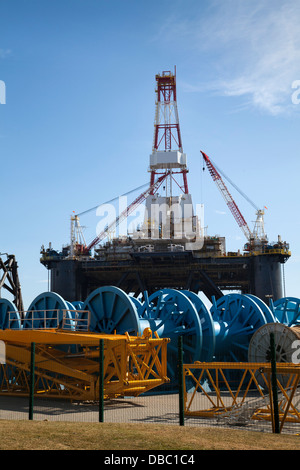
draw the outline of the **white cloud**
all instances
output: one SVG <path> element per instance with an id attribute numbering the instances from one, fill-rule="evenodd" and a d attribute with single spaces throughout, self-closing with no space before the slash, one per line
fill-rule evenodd
<path id="1" fill-rule="evenodd" d="M 193 83 L 184 83 L 185 90 L 190 92 L 205 91 L 209 88 L 212 92 L 227 96 L 243 98 L 245 106 L 254 106 L 275 115 L 286 111 L 290 109 L 299 110 L 292 102 L 292 85 L 295 80 L 300 80 L 300 36 L 299 32 L 300 16 L 300 2 L 289 0 L 211 0 L 207 9 L 200 7 L 194 16 L 180 18 L 175 19 L 174 14 L 164 26 L 163 31 L 165 40 L 177 40 L 178 46 L 189 50 L 189 54 L 193 61 L 198 57 L 201 76 L 201 84 L 195 78 Z"/>
<path id="2" fill-rule="evenodd" d="M 286 111 L 292 107 L 292 83 L 300 77 L 300 38 L 299 34 L 300 4 L 296 2 L 286 1 L 282 3 L 280 8 L 270 7 L 270 2 L 260 2 L 260 7 L 247 17 L 247 12 L 250 3 L 245 2 L 241 12 L 243 21 L 239 22 L 237 16 L 229 35 L 228 46 L 239 43 L 239 52 L 236 56 L 236 63 L 232 74 L 226 79 L 217 81 L 214 86 L 228 96 L 242 96 L 248 98 L 248 103 L 267 111 L 275 115 Z"/>

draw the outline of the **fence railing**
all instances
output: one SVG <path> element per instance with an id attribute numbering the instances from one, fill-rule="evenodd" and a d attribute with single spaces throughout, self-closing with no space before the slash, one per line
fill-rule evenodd
<path id="1" fill-rule="evenodd" d="M 184 412 L 185 416 L 204 418 L 215 418 L 219 423 L 240 424 L 246 425 L 252 420 L 268 421 L 272 423 L 273 432 L 280 433 L 286 422 L 300 424 L 299 394 L 300 368 L 299 364 L 284 364 L 280 363 L 276 365 L 277 373 L 275 380 L 277 393 L 274 393 L 274 372 L 270 363 L 229 363 L 213 362 L 211 363 L 196 363 L 183 365 L 184 386 Z M 193 388 L 193 392 L 187 393 L 188 388 Z"/>
<path id="2" fill-rule="evenodd" d="M 90 327 L 90 319 L 91 315 L 90 311 L 86 310 L 60 309 L 42 309 L 38 310 L 20 311 L 20 327 L 23 328 L 35 330 L 52 329 L 58 329 L 80 331 L 89 331 Z M 15 324 L 15 312 L 8 312 L 8 328 L 11 329 Z"/>
<path id="3" fill-rule="evenodd" d="M 19 342 L 21 331 L 16 332 L 4 330 L 2 335 L 7 347 L 7 364 L 0 364 L 0 396 L 8 396 L 29 397 L 29 419 L 33 419 L 34 404 L 37 397 L 48 399 L 57 399 L 99 404 L 99 421 L 103 422 L 105 403 L 116 397 L 139 397 L 170 381 L 173 377 L 166 377 L 167 369 L 167 346 L 168 340 L 150 336 L 134 337 L 127 335 L 88 335 L 62 330 L 45 332 L 45 343 L 39 343 L 41 331 L 31 331 L 28 327 L 28 332 L 22 331 L 28 339 L 22 338 L 23 344 Z M 180 426 L 203 419 L 218 425 L 244 425 L 264 422 L 272 426 L 273 433 L 280 433 L 286 425 L 300 425 L 300 364 L 268 363 L 224 363 L 218 362 L 185 364 L 183 360 L 182 339 L 180 335 L 177 346 L 178 362 L 178 377 L 173 393 L 178 395 L 177 419 Z M 56 318 L 57 324 L 65 325 L 57 310 L 51 319 Z M 11 340 L 15 336 L 15 345 Z M 169 410 L 163 409 L 167 415 Z M 36 337 L 37 342 L 31 340 Z M 168 403 L 168 397 L 164 403 Z"/>

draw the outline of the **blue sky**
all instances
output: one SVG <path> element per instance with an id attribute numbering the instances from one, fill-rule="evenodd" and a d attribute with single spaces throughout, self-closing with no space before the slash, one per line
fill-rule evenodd
<path id="1" fill-rule="evenodd" d="M 18 261 L 25 309 L 39 293 L 47 291 L 47 271 L 40 263 L 40 247 L 51 242 L 56 249 L 69 242 L 71 211 L 78 213 L 139 186 L 149 180 L 148 165 L 152 147 L 155 97 L 155 74 L 176 68 L 179 116 L 184 150 L 187 154 L 189 170 L 188 180 L 194 203 L 204 203 L 207 234 L 226 236 L 228 251 L 242 249 L 245 240 L 207 171 L 203 172 L 200 149 L 206 152 L 227 175 L 260 207 L 266 206 L 265 227 L 270 241 L 276 240 L 279 234 L 290 244 L 292 256 L 285 266 L 286 295 L 300 297 L 299 149 L 300 97 L 300 3 L 288 0 L 56 0 L 0 0 L 0 79 L 6 84 L 6 104 L 0 104 L 1 214 L 0 251 L 15 254 Z M 232 189 L 237 203 L 251 228 L 255 219 L 255 210 Z M 95 237 L 95 220 L 87 222 L 83 216 L 81 220 L 88 242 Z"/>

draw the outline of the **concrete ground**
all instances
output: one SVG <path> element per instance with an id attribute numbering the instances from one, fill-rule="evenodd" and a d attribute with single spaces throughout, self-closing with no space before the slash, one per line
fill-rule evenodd
<path id="1" fill-rule="evenodd" d="M 125 423 L 155 423 L 179 425 L 179 396 L 176 394 L 161 394 L 136 397 L 129 397 L 107 400 L 105 401 L 104 410 L 104 422 Z M 62 400 L 39 399 L 35 398 L 34 407 L 33 419 L 39 421 L 95 422 L 99 422 L 99 407 L 98 403 L 92 402 L 87 402 L 81 403 Z M 259 421 L 251 419 L 247 419 L 243 421 L 233 422 L 224 417 L 220 418 L 204 418 L 190 417 L 186 416 L 183 423 L 188 426 L 214 426 L 231 428 L 267 432 L 272 432 L 272 425 L 270 421 Z M 29 401 L 27 397 L 6 397 L 0 396 L 0 420 L 29 420 Z M 295 434 L 300 432 L 300 423 L 286 423 L 284 427 L 284 432 Z"/>
<path id="2" fill-rule="evenodd" d="M 177 424 L 179 421 L 179 402 L 178 395 L 155 395 L 140 397 L 129 397 L 107 400 L 105 401 L 104 410 L 104 422 L 153 422 Z M 82 403 L 59 400 L 35 399 L 33 419 L 37 420 L 95 422 L 99 422 L 99 407 L 98 403 Z M 6 397 L 0 396 L 0 419 L 28 419 L 29 413 L 29 400 L 25 397 Z"/>

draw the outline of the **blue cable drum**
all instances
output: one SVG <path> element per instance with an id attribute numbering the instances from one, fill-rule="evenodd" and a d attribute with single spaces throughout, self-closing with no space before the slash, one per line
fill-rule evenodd
<path id="1" fill-rule="evenodd" d="M 4 298 L 0 298 L 0 329 L 4 330 L 5 329 L 21 329 L 21 320 L 20 315 L 15 305 L 10 301 Z"/>
<path id="2" fill-rule="evenodd" d="M 4 298 L 0 298 L 0 330 L 11 329 L 20 329 L 22 328 L 20 315 L 15 305 L 10 301 Z M 13 374 L 11 370 L 4 371 L 0 366 L 0 382 L 2 382 L 5 372 L 6 380 L 10 379 L 10 381 L 14 380 Z"/>
<path id="3" fill-rule="evenodd" d="M 68 328 L 68 325 L 70 325 L 71 329 L 75 329 L 76 331 L 87 330 L 85 321 L 78 321 L 79 318 L 81 318 L 82 314 L 81 312 L 83 308 L 84 302 L 82 301 L 71 301 L 73 302 L 66 301 L 67 304 L 69 309 L 68 316 L 72 318 L 72 320 L 67 320 L 65 328 L 69 329 Z"/>
<path id="4" fill-rule="evenodd" d="M 280 299 L 279 299 L 273 303 L 272 308 L 273 306 L 273 311 L 276 321 L 290 327 L 295 326 L 300 326 L 300 299 L 293 297 L 285 297 Z"/>
<path id="5" fill-rule="evenodd" d="M 142 301 L 135 297 L 130 295 L 130 298 L 131 300 L 134 304 L 137 309 L 137 313 L 138 312 L 143 308 L 143 304 Z"/>
<path id="6" fill-rule="evenodd" d="M 171 383 L 162 387 L 167 390 L 172 389 L 176 383 L 177 378 L 178 340 L 179 335 L 183 337 L 183 359 L 184 363 L 192 363 L 200 358 L 201 353 L 202 343 L 202 330 L 200 320 L 196 308 L 186 295 L 182 292 L 174 289 L 161 289 L 150 296 L 143 304 L 143 308 L 138 311 L 141 332 L 148 327 L 161 338 L 171 338 L 167 348 L 167 375 L 170 379 Z"/>
<path id="7" fill-rule="evenodd" d="M 259 306 L 253 299 L 246 295 L 240 294 L 227 294 L 217 300 L 213 299 L 213 304 L 211 308 L 211 313 L 214 321 L 216 337 L 216 345 L 214 357 L 214 361 L 219 362 L 248 362 L 248 350 L 250 341 L 253 335 L 259 328 L 268 323 L 262 310 Z M 229 369 L 224 371 L 224 375 L 233 388 L 239 384 L 242 377 L 243 371 Z M 219 386 L 221 390 L 225 386 L 222 378 L 219 378 Z M 246 386 L 245 382 L 242 387 Z"/>
<path id="8" fill-rule="evenodd" d="M 267 323 L 266 317 L 258 304 L 253 299 L 246 295 L 233 293 L 225 295 L 216 301 L 213 298 L 213 304 L 210 310 L 214 321 L 216 337 L 216 344 L 214 361 L 231 362 L 247 362 L 249 342 L 252 336 L 258 328 Z"/>
<path id="9" fill-rule="evenodd" d="M 110 334 L 111 333 L 123 334 L 126 332 L 135 337 L 139 332 L 139 319 L 136 307 L 132 298 L 119 288 L 114 286 L 104 286 L 93 291 L 86 299 L 83 306 L 83 311 L 90 311 L 90 331 L 99 332 Z M 81 319 L 86 318 L 86 314 L 83 312 Z"/>
<path id="10" fill-rule="evenodd" d="M 73 309 L 78 310 L 82 310 L 83 308 L 84 302 L 82 301 L 74 301 L 70 302 L 70 303 Z"/>
<path id="11" fill-rule="evenodd" d="M 72 323 L 72 316 L 70 312 L 70 304 L 65 301 L 59 294 L 52 292 L 45 292 L 37 296 L 31 303 L 25 316 L 23 327 L 25 329 L 31 329 L 56 328 L 62 326 L 63 316 L 63 310 L 66 310 L 66 318 L 67 322 L 65 326 L 66 329 L 73 329 L 74 327 Z"/>
<path id="12" fill-rule="evenodd" d="M 266 319 L 267 323 L 272 323 L 276 321 L 274 314 L 272 312 L 271 308 L 262 300 L 258 297 L 252 294 L 244 294 L 248 297 L 254 300 L 256 303 L 261 309 Z"/>
<path id="13" fill-rule="evenodd" d="M 204 362 L 208 362 L 212 361 L 215 349 L 215 333 L 214 324 L 211 313 L 204 303 L 197 294 L 191 291 L 183 290 L 182 292 L 191 300 L 196 309 L 199 316 L 202 332 L 202 343 L 201 354 L 197 360 Z"/>

